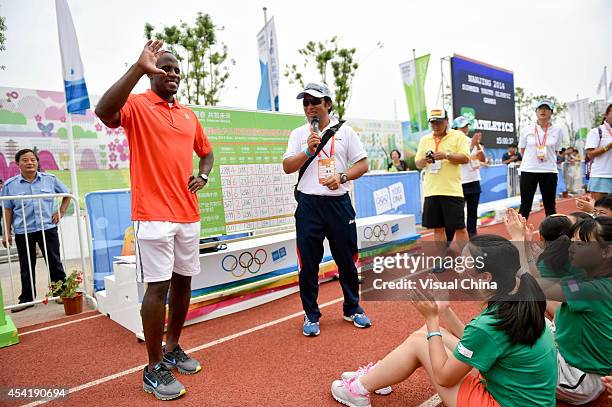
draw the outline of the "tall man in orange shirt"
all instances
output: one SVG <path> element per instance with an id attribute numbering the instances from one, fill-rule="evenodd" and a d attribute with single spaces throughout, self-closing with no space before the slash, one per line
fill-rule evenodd
<path id="1" fill-rule="evenodd" d="M 162 41 L 148 41 L 136 63 L 101 98 L 96 108 L 96 114 L 109 127 L 123 126 L 129 142 L 132 216 L 136 238 L 137 279 L 147 284 L 142 306 L 141 314 L 149 361 L 143 372 L 143 389 L 162 400 L 173 399 L 185 394 L 185 388 L 170 371 L 175 368 L 182 374 L 194 374 L 201 370 L 200 364 L 184 352 L 178 343 L 191 298 L 191 278 L 200 272 L 199 254 L 200 214 L 196 192 L 205 186 L 214 161 L 211 146 L 195 114 L 189 109 L 179 104 L 174 96 L 179 89 L 180 71 L 177 59 L 171 54 L 161 50 Z M 149 76 L 151 89 L 143 94 L 129 95 L 143 74 Z M 166 347 L 162 348 L 166 300 L 169 289 L 169 311 Z M 193 175 L 193 151 L 200 157 L 198 176 Z"/>

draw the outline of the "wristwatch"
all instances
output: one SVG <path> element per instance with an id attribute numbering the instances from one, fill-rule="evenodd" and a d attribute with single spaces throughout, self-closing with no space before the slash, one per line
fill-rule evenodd
<path id="1" fill-rule="evenodd" d="M 208 175 L 204 173 L 202 173 L 197 176 L 203 179 L 205 183 L 208 183 L 208 179 L 209 179 Z"/>
<path id="2" fill-rule="evenodd" d="M 448 160 L 449 160 L 449 155 L 450 155 L 447 151 L 446 154 L 445 158 Z"/>
<path id="3" fill-rule="evenodd" d="M 340 183 L 343 184 L 347 182 L 349 180 L 347 174 L 345 173 L 341 173 L 339 174 L 340 176 Z"/>

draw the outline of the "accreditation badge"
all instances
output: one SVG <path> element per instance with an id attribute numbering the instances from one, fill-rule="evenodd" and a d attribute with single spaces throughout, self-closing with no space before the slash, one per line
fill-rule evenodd
<path id="1" fill-rule="evenodd" d="M 538 160 L 542 161 L 546 161 L 546 146 L 544 145 L 537 145 L 536 148 L 536 156 Z"/>
<path id="2" fill-rule="evenodd" d="M 441 160 L 437 160 L 439 161 L 435 161 L 433 164 L 429 164 L 428 170 L 430 174 L 437 174 L 441 169 L 442 165 L 442 161 Z"/>
<path id="3" fill-rule="evenodd" d="M 335 167 L 335 160 L 332 156 L 331 158 L 319 159 L 318 162 L 318 171 L 319 183 L 322 184 L 324 183 L 326 179 L 336 174 Z"/>

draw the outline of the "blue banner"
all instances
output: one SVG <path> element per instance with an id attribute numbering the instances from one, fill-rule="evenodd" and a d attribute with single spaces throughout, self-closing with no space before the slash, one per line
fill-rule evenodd
<path id="1" fill-rule="evenodd" d="M 366 175 L 354 181 L 354 194 L 355 200 L 354 204 L 357 216 L 357 218 L 361 218 L 385 214 L 410 214 L 415 215 L 416 223 L 421 224 L 421 208 L 420 183 L 419 173 L 416 171 L 410 171 L 406 172 L 392 173 L 370 174 Z"/>
<path id="2" fill-rule="evenodd" d="M 484 203 L 502 199 L 508 198 L 507 173 L 508 170 L 506 165 L 494 165 L 487 167 L 481 167 L 480 171 L 481 177 L 481 190 L 480 203 Z"/>

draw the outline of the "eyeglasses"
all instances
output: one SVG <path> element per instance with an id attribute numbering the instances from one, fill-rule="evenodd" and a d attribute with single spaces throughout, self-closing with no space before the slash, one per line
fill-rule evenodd
<path id="1" fill-rule="evenodd" d="M 323 99 L 322 98 L 318 98 L 316 99 L 303 99 L 303 106 L 306 107 L 310 105 L 315 106 L 316 106 L 320 105 L 323 101 Z"/>

